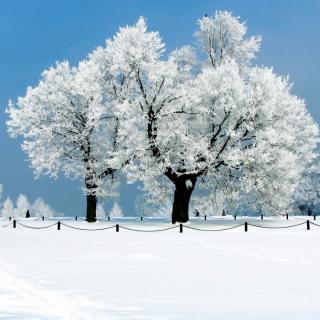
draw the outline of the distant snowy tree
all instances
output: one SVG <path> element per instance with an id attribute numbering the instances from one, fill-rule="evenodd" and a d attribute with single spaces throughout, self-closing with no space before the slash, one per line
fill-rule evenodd
<path id="1" fill-rule="evenodd" d="M 217 190 L 217 184 L 228 185 L 230 190 L 241 182 L 248 192 L 253 190 L 264 202 L 280 209 L 287 206 L 304 167 L 314 156 L 314 150 L 318 140 L 318 127 L 307 112 L 304 102 L 291 94 L 291 85 L 286 78 L 275 75 L 271 69 L 249 66 L 260 45 L 260 37 L 246 38 L 246 26 L 227 12 L 217 12 L 214 17 L 201 18 L 196 36 L 208 56 L 207 63 L 196 62 L 195 51 L 190 46 L 174 51 L 166 60 L 163 56 L 164 45 L 158 33 L 148 31 L 145 20 L 141 17 L 136 25 L 124 27 L 111 39 L 107 41 L 106 47 L 97 51 L 95 60 L 106 72 L 104 77 L 113 87 L 106 90 L 120 101 L 116 106 L 119 119 L 119 133 L 121 144 L 135 156 L 126 166 L 128 180 L 143 180 L 146 191 L 161 199 L 166 199 L 170 183 L 175 187 L 172 213 L 172 223 L 188 221 L 189 200 L 197 182 L 198 187 L 209 190 L 208 197 Z M 203 64 L 201 70 L 195 67 Z M 109 62 L 113 67 L 107 68 Z"/>
<path id="2" fill-rule="evenodd" d="M 228 207 L 229 202 L 227 198 L 223 192 L 218 191 L 214 193 L 213 193 L 208 196 L 208 194 L 204 194 L 201 192 L 194 195 L 191 201 L 190 206 L 193 211 L 198 210 L 200 214 L 200 215 L 215 216 L 219 216 L 222 214 L 222 210 L 226 209 L 227 205 Z"/>
<path id="3" fill-rule="evenodd" d="M 89 59 L 79 63 L 78 67 L 71 67 L 68 62 L 61 62 L 43 72 L 42 78 L 37 86 L 33 88 L 29 87 L 25 96 L 19 98 L 16 104 L 10 102 L 7 111 L 9 113 L 8 130 L 12 137 L 23 136 L 22 148 L 27 153 L 36 177 L 46 175 L 56 178 L 61 170 L 67 177 L 80 179 L 84 184 L 83 190 L 87 197 L 87 208 L 86 219 L 91 222 L 95 221 L 97 196 L 114 196 L 114 173 L 120 164 L 115 155 L 117 148 L 117 141 L 118 121 L 112 110 L 112 106 L 108 96 L 102 93 L 99 71 L 94 63 Z"/>
<path id="4" fill-rule="evenodd" d="M 121 208 L 117 201 L 115 201 L 113 206 L 110 212 L 110 216 L 113 217 L 122 217 L 123 215 L 122 209 Z"/>
<path id="5" fill-rule="evenodd" d="M 24 194 L 20 194 L 17 199 L 16 201 L 16 205 L 14 209 L 14 213 L 13 216 L 18 217 L 25 217 L 26 213 L 26 211 L 31 209 L 31 206 L 27 198 Z"/>
<path id="6" fill-rule="evenodd" d="M 13 201 L 8 197 L 4 202 L 1 209 L 1 216 L 6 217 L 25 217 L 26 211 L 29 210 L 32 217 L 38 217 L 42 216 L 46 217 L 61 216 L 64 214 L 57 212 L 53 209 L 40 198 L 37 198 L 34 203 L 30 203 L 30 202 L 26 196 L 20 193 L 16 201 L 16 205 L 14 205 Z"/>
<path id="7" fill-rule="evenodd" d="M 306 169 L 298 186 L 295 191 L 293 196 L 293 200 L 291 206 L 291 210 L 295 213 L 307 214 L 309 215 L 314 214 L 318 214 L 320 211 L 320 164 L 319 158 L 313 162 L 311 166 Z"/>
<path id="8" fill-rule="evenodd" d="M 46 217 L 63 216 L 63 214 L 61 213 L 59 213 L 52 209 L 49 205 L 45 203 L 43 199 L 39 198 L 37 198 L 30 208 L 31 215 L 37 217 L 42 217 L 40 216 Z"/>
<path id="9" fill-rule="evenodd" d="M 4 217 L 13 217 L 14 215 L 14 205 L 12 201 L 8 196 L 5 201 L 3 203 L 1 210 L 1 216 Z"/>
<path id="10" fill-rule="evenodd" d="M 169 217 L 171 216 L 172 204 L 172 200 L 171 202 L 168 198 L 166 202 L 165 202 L 161 205 L 157 207 L 157 210 L 154 210 L 153 216 L 165 217 Z"/>
<path id="11" fill-rule="evenodd" d="M 104 207 L 101 203 L 98 203 L 97 205 L 97 209 L 96 214 L 97 218 L 104 218 L 106 217 L 106 213 Z"/>
<path id="12" fill-rule="evenodd" d="M 159 199 L 154 197 L 152 194 L 148 193 L 141 193 L 143 194 L 137 196 L 135 202 L 135 210 L 136 214 L 140 216 L 155 217 L 167 217 L 171 216 L 172 202 L 172 200 L 168 198 L 167 199 L 163 201 L 159 201 Z"/>

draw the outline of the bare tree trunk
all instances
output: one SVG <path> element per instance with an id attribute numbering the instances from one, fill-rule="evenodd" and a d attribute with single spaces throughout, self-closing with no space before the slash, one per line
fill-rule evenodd
<path id="1" fill-rule="evenodd" d="M 90 194 L 86 196 L 87 198 L 87 202 L 86 217 L 86 221 L 89 222 L 96 222 L 96 210 L 97 198 L 95 194 Z"/>
<path id="2" fill-rule="evenodd" d="M 192 192 L 193 192 L 197 177 L 183 176 L 176 179 L 175 184 L 175 189 L 173 205 L 172 214 L 172 222 L 173 224 L 177 222 L 182 223 L 189 221 L 189 204 Z"/>

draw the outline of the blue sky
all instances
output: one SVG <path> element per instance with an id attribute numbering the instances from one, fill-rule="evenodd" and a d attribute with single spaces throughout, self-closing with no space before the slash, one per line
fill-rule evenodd
<path id="1" fill-rule="evenodd" d="M 108 0 L 0 0 L 0 178 L 0 182 L 4 187 L 4 197 L 16 198 L 19 193 L 24 193 L 32 200 L 39 196 L 54 208 L 68 215 L 83 215 L 85 204 L 78 182 L 71 182 L 62 178 L 56 181 L 48 178 L 34 179 L 25 157 L 20 148 L 19 140 L 10 139 L 7 134 L 5 124 L 6 119 L 5 110 L 9 98 L 15 99 L 24 94 L 27 86 L 36 84 L 42 71 L 59 60 L 67 59 L 74 65 L 98 45 L 103 45 L 106 38 L 111 37 L 121 25 L 133 24 L 141 14 L 146 17 L 150 29 L 160 31 L 169 51 L 185 44 L 194 44 L 193 33 L 196 27 L 196 21 L 206 13 L 210 15 L 216 10 L 229 10 L 246 21 L 250 35 L 258 34 L 262 36 L 263 42 L 257 63 L 274 67 L 275 72 L 289 76 L 294 85 L 294 93 L 305 99 L 311 113 L 318 122 L 320 121 L 319 101 L 320 79 L 320 20 L 318 16 L 320 9 L 320 0 L 193 0 L 176 1 L 124 0 L 120 1 Z M 120 203 L 127 214 L 132 214 L 134 209 L 134 198 L 137 192 L 134 185 L 129 186 L 123 183 L 120 189 Z"/>

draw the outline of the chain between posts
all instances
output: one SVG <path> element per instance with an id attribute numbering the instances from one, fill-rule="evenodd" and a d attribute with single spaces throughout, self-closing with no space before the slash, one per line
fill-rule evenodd
<path id="1" fill-rule="evenodd" d="M 169 230 L 178 228 L 181 226 L 179 225 L 175 226 L 162 229 L 147 230 L 131 228 L 130 227 L 126 227 L 119 225 L 119 229 L 120 228 L 130 231 L 139 232 L 160 232 Z"/>
<path id="2" fill-rule="evenodd" d="M 216 232 L 229 230 L 238 228 L 244 225 L 244 231 L 248 233 L 248 226 L 259 228 L 270 229 L 283 229 L 297 227 L 306 224 L 307 226 L 307 230 L 310 230 L 310 224 L 320 227 L 320 224 L 307 220 L 296 224 L 284 226 L 265 226 L 249 223 L 251 222 L 245 222 L 234 226 L 217 229 L 204 229 L 188 225 L 182 224 L 161 229 L 155 229 L 151 230 L 145 229 L 139 229 L 123 226 L 118 224 L 106 227 L 98 228 L 84 228 L 72 226 L 59 221 L 55 223 L 45 226 L 32 226 L 24 224 L 15 219 L 8 224 L 0 226 L 3 227 L 7 227 L 11 225 L 15 228 L 19 225 L 20 226 L 31 229 L 44 229 L 53 227 L 57 225 L 57 230 L 60 230 L 62 225 L 68 228 L 85 231 L 100 231 L 112 229 L 116 228 L 116 232 L 119 232 L 120 228 L 130 231 L 139 232 L 160 232 L 174 229 L 179 228 L 179 232 L 183 234 L 184 227 L 191 230 L 209 232 Z M 38 220 L 31 220 L 36 222 Z"/>
<path id="3" fill-rule="evenodd" d="M 239 227 L 244 226 L 244 223 L 240 224 L 235 226 L 229 227 L 218 229 L 201 229 L 199 228 L 186 225 L 184 225 L 184 227 L 190 229 L 198 231 L 208 231 L 206 232 L 214 231 L 212 232 L 219 231 L 224 231 L 238 228 Z"/>
<path id="4" fill-rule="evenodd" d="M 9 223 L 5 225 L 0 226 L 4 228 L 9 226 L 12 225 L 12 222 Z"/>
<path id="5" fill-rule="evenodd" d="M 98 228 L 94 229 L 88 228 L 81 228 L 68 225 L 64 223 L 59 223 L 62 225 L 68 228 L 75 229 L 75 230 L 88 231 L 100 231 L 105 230 L 112 229 L 116 227 L 116 225 L 111 226 L 103 228 Z"/>
<path id="6" fill-rule="evenodd" d="M 304 225 L 306 222 L 305 221 L 297 224 L 286 226 L 265 226 L 257 225 L 249 223 L 247 224 L 253 227 L 259 228 L 272 229 L 282 229 L 296 227 L 302 225 Z"/>
<path id="7" fill-rule="evenodd" d="M 58 224 L 56 223 L 50 225 L 39 227 L 30 226 L 23 224 L 22 224 L 18 222 L 16 222 L 16 225 L 18 225 L 22 226 L 26 228 L 35 229 L 43 229 L 50 228 L 56 225 Z"/>
<path id="8" fill-rule="evenodd" d="M 310 221 L 310 225 L 311 224 L 315 226 L 320 227 L 320 224 L 315 223 Z"/>

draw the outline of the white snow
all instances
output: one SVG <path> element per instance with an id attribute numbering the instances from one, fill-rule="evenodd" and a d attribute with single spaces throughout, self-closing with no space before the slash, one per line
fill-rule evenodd
<path id="1" fill-rule="evenodd" d="M 9 227 L 1 228 L 0 255 L 0 319 L 29 320 L 97 320 L 122 319 L 179 320 L 204 319 L 209 320 L 306 319 L 311 320 L 319 318 L 320 282 L 318 272 L 320 261 L 319 245 L 320 239 L 320 228 L 312 225 L 309 232 L 304 225 L 289 229 L 260 229 L 250 226 L 247 234 L 243 228 L 220 232 L 200 232 L 185 228 L 183 234 L 179 233 L 179 228 L 157 233 L 139 233 L 122 229 L 116 234 L 115 229 L 93 232 L 73 230 L 62 226 L 59 232 L 56 227 L 40 230 L 29 229 L 18 225 L 16 229 Z M 206 221 L 194 219 L 186 225 L 202 228 L 215 228 L 241 223 L 244 219 L 235 220 L 230 219 L 214 218 Z M 120 225 L 142 229 L 159 229 L 172 226 L 167 222 L 147 220 L 141 221 L 126 220 L 118 219 Z M 255 224 L 272 225 L 287 225 L 301 222 L 307 218 L 286 220 L 282 217 L 276 219 L 254 220 Z M 72 226 L 96 228 L 114 225 L 115 221 L 95 223 L 89 225 L 85 222 L 65 221 Z M 52 225 L 52 221 L 24 221 L 20 222 L 32 226 Z M 0 225 L 7 225 L 9 221 L 2 221 Z"/>
<path id="2" fill-rule="evenodd" d="M 186 183 L 186 188 L 189 189 L 191 189 L 193 186 L 193 184 L 191 180 L 189 178 L 187 181 L 186 179 L 185 185 Z"/>

